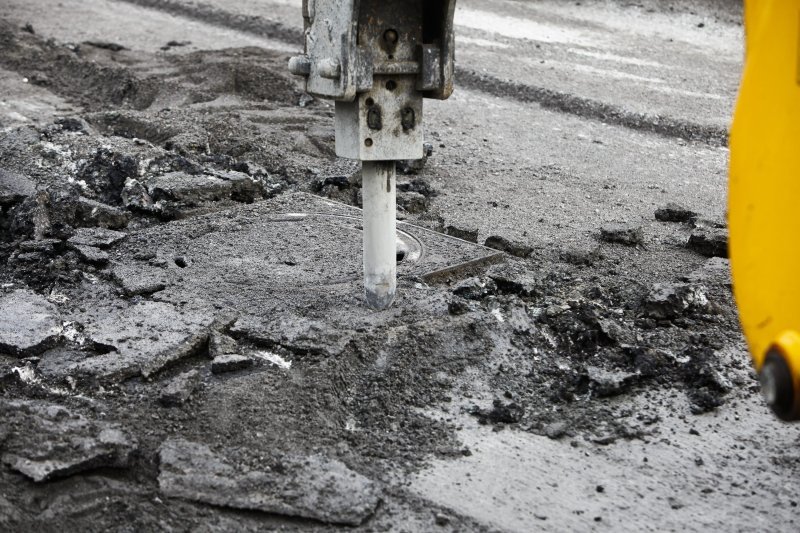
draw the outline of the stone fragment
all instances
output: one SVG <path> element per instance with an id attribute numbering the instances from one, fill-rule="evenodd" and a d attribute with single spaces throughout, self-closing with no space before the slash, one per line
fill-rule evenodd
<path id="1" fill-rule="evenodd" d="M 484 244 L 487 247 L 502 251 L 514 256 L 522 258 L 526 258 L 533 252 L 533 248 L 525 244 L 512 241 L 500 236 L 489 236 L 486 240 Z"/>
<path id="2" fill-rule="evenodd" d="M 161 302 L 141 302 L 106 316 L 95 322 L 86 324 L 84 330 L 86 337 L 96 345 L 106 347 L 109 352 L 85 359 L 72 367 L 75 375 L 88 375 L 103 380 L 118 381 L 139 375 L 148 378 L 171 364 L 200 352 L 208 342 L 209 330 L 215 318 L 203 313 L 181 310 L 170 304 Z"/>
<path id="3" fill-rule="evenodd" d="M 728 258 L 728 233 L 726 229 L 712 228 L 706 229 L 696 230 L 690 237 L 687 245 L 689 249 L 707 257 L 715 257 Z"/>
<path id="4" fill-rule="evenodd" d="M 602 255 L 598 247 L 580 247 L 574 246 L 572 247 L 567 247 L 560 252 L 560 258 L 567 263 L 577 266 L 591 266 L 601 259 Z"/>
<path id="5" fill-rule="evenodd" d="M 59 405 L 40 401 L 15 400 L 0 402 L 0 415 L 6 434 L 2 446 L 2 461 L 11 468 L 38 482 L 70 476 L 76 473 L 102 467 L 124 468 L 128 466 L 131 455 L 136 450 L 136 442 L 117 425 L 88 419 L 84 416 Z"/>
<path id="6" fill-rule="evenodd" d="M 236 340 L 229 336 L 215 331 L 211 336 L 209 342 L 209 353 L 212 358 L 221 355 L 238 353 L 239 349 Z"/>
<path id="7" fill-rule="evenodd" d="M 214 358 L 211 365 L 211 369 L 212 373 L 217 374 L 225 373 L 245 369 L 251 367 L 253 364 L 253 359 L 244 355 L 236 354 L 224 354 Z"/>
<path id="8" fill-rule="evenodd" d="M 471 311 L 470 305 L 462 300 L 453 300 L 448 305 L 448 312 L 450 315 L 457 316 L 463 315 Z"/>
<path id="9" fill-rule="evenodd" d="M 153 209 L 153 201 L 149 193 L 143 184 L 137 180 L 129 177 L 125 182 L 121 194 L 121 200 L 128 209 L 134 210 L 149 211 Z"/>
<path id="10" fill-rule="evenodd" d="M 0 297 L 0 352 L 20 357 L 38 354 L 56 342 L 61 332 L 61 322 L 58 310 L 56 306 L 43 297 L 31 291 L 23 289 L 19 289 Z"/>
<path id="11" fill-rule="evenodd" d="M 495 399 L 491 409 L 481 409 L 475 405 L 469 412 L 478 418 L 479 423 L 484 424 L 510 424 L 520 422 L 524 414 L 524 410 L 521 406 L 514 402 L 505 403 L 499 399 Z"/>
<path id="12" fill-rule="evenodd" d="M 196 370 L 191 370 L 177 376 L 170 380 L 162 390 L 159 396 L 159 400 L 160 404 L 166 407 L 173 407 L 183 405 L 191 396 L 200 381 L 200 373 Z"/>
<path id="13" fill-rule="evenodd" d="M 641 226 L 633 225 L 625 225 L 615 224 L 601 228 L 600 236 L 601 240 L 611 243 L 620 244 L 627 246 L 640 246 L 644 244 L 644 233 Z"/>
<path id="14" fill-rule="evenodd" d="M 693 311 L 705 309 L 709 304 L 704 286 L 681 283 L 656 283 L 644 299 L 644 312 L 646 316 L 657 319 L 673 319 Z"/>
<path id="15" fill-rule="evenodd" d="M 610 371 L 594 366 L 586 366 L 586 376 L 588 379 L 590 388 L 598 397 L 608 397 L 620 394 L 626 390 L 639 376 L 635 373 L 616 371 Z"/>
<path id="16" fill-rule="evenodd" d="M 458 283 L 453 290 L 453 294 L 469 300 L 480 300 L 496 292 L 497 290 L 497 284 L 490 278 L 482 278 L 472 277 Z"/>
<path id="17" fill-rule="evenodd" d="M 253 462 L 237 461 L 230 451 L 223 454 L 216 453 L 203 444 L 176 439 L 170 439 L 163 443 L 159 451 L 160 469 L 158 480 L 161 492 L 166 496 L 230 508 L 312 519 L 325 523 L 358 526 L 373 514 L 380 501 L 380 491 L 374 482 L 352 470 L 339 461 L 316 455 L 271 457 L 261 461 L 263 468 L 249 466 Z"/>
<path id="18" fill-rule="evenodd" d="M 240 318 L 231 329 L 231 334 L 235 337 L 245 337 L 259 345 L 269 348 L 279 347 L 287 350 L 292 353 L 320 355 L 327 357 L 333 357 L 342 353 L 354 336 L 354 331 L 345 329 L 333 330 L 323 322 L 306 318 L 293 313 L 288 313 L 279 318 L 265 323 L 262 318 L 249 315 Z"/>
<path id="19" fill-rule="evenodd" d="M 164 200 L 182 203 L 188 205 L 196 205 L 203 202 L 218 201 L 230 197 L 232 187 L 230 183 L 218 177 L 200 174 L 196 175 L 179 172 L 172 172 L 153 179 L 148 182 L 148 191 L 154 201 Z"/>
<path id="20" fill-rule="evenodd" d="M 524 297 L 535 296 L 541 283 L 535 274 L 520 264 L 504 263 L 491 266 L 487 273 L 490 279 L 495 282 L 498 291 L 507 294 L 513 294 Z"/>
<path id="21" fill-rule="evenodd" d="M 119 265 L 113 268 L 112 273 L 114 278 L 121 286 L 124 292 L 128 296 L 141 295 L 148 295 L 163 290 L 166 286 L 166 281 L 161 269 L 146 267 L 136 267 L 124 265 Z"/>
<path id="22" fill-rule="evenodd" d="M 654 211 L 656 220 L 664 222 L 668 222 L 687 223 L 698 218 L 698 214 L 686 208 L 675 203 L 668 203 L 667 205 Z"/>
<path id="23" fill-rule="evenodd" d="M 27 197 L 32 196 L 35 192 L 35 185 L 33 181 L 25 176 L 0 168 L 0 206 L 15 203 L 20 201 Z"/>
<path id="24" fill-rule="evenodd" d="M 100 248 L 108 248 L 121 241 L 127 236 L 125 233 L 104 228 L 78 228 L 73 236 L 69 238 L 67 242 L 72 245 L 90 246 Z"/>
<path id="25" fill-rule="evenodd" d="M 51 254 L 55 252 L 56 247 L 60 246 L 62 242 L 60 239 L 43 239 L 39 240 L 34 240 L 24 241 L 19 244 L 19 250 L 26 252 L 40 252 L 44 254 Z"/>
<path id="26" fill-rule="evenodd" d="M 90 264 L 98 266 L 108 263 L 110 258 L 108 253 L 98 248 L 92 246 L 74 245 L 72 247 L 78 254 L 82 260 Z"/>
<path id="27" fill-rule="evenodd" d="M 398 192 L 397 197 L 397 203 L 398 207 L 407 213 L 412 214 L 418 214 L 427 211 L 430 207 L 429 199 L 417 192 L 410 191 L 408 192 Z"/>
<path id="28" fill-rule="evenodd" d="M 470 242 L 475 243 L 479 242 L 478 241 L 479 231 L 477 228 L 466 228 L 450 225 L 445 228 L 445 234 Z"/>
<path id="29" fill-rule="evenodd" d="M 95 226 L 114 229 L 120 229 L 126 227 L 129 221 L 129 215 L 124 211 L 115 207 L 84 197 L 80 197 L 75 204 L 76 209 L 75 213 L 76 223 L 84 225 Z"/>
<path id="30" fill-rule="evenodd" d="M 256 183 L 251 177 L 243 173 L 231 171 L 227 172 L 214 172 L 214 175 L 198 174 L 190 174 L 183 172 L 174 172 L 162 175 L 149 181 L 148 186 L 149 197 L 156 202 L 162 201 L 175 202 L 185 206 L 196 206 L 206 202 L 218 201 L 228 199 L 245 202 L 251 202 L 263 194 L 260 184 Z"/>

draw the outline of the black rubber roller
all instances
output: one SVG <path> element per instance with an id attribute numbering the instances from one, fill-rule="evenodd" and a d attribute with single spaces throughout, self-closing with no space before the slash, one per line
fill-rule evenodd
<path id="1" fill-rule="evenodd" d="M 797 405 L 798 392 L 794 387 L 794 382 L 790 368 L 784 357 L 779 350 L 773 348 L 768 352 L 761 370 L 760 377 L 762 392 L 767 404 L 780 419 L 786 421 L 793 421 L 800 420 L 800 410 Z"/>

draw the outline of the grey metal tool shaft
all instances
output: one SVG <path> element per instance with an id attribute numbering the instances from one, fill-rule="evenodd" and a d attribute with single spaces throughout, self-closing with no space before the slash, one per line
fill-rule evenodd
<path id="1" fill-rule="evenodd" d="M 371 308 L 380 310 L 388 308 L 394 302 L 396 287 L 396 174 L 394 161 L 384 161 L 376 162 L 364 161 L 362 165 L 363 225 L 363 254 L 365 295 L 367 303 Z"/>

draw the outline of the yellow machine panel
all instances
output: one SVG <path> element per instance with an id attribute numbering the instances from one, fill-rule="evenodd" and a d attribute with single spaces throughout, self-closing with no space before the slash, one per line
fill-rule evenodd
<path id="1" fill-rule="evenodd" d="M 785 420 L 800 419 L 800 136 L 800 0 L 750 0 L 745 2 L 746 58 L 741 88 L 730 138 L 731 152 L 729 206 L 730 251 L 735 294 L 742 324 L 756 367 L 760 374 L 765 398 L 778 416 Z"/>

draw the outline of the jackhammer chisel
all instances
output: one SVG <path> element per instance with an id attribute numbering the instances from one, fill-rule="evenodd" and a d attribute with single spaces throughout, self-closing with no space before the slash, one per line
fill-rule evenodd
<path id="1" fill-rule="evenodd" d="M 447 99 L 453 91 L 454 51 L 453 17 L 456 0 L 303 0 L 303 14 L 305 25 L 305 54 L 290 59 L 289 68 L 293 74 L 305 77 L 305 91 L 312 96 L 335 101 L 336 154 L 340 157 L 362 160 L 364 290 L 367 304 L 374 309 L 386 309 L 393 303 L 396 289 L 396 186 L 395 161 L 423 158 L 423 98 Z"/>

